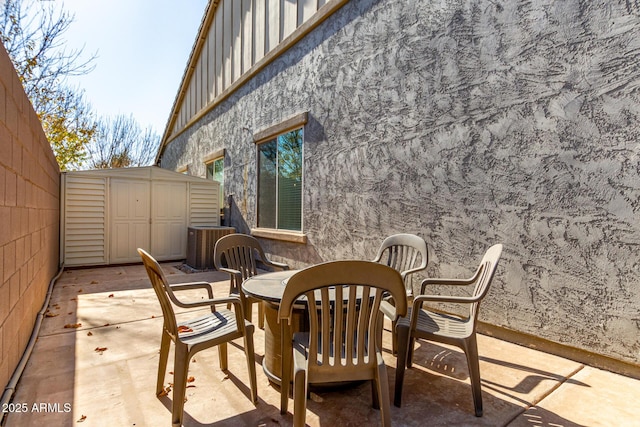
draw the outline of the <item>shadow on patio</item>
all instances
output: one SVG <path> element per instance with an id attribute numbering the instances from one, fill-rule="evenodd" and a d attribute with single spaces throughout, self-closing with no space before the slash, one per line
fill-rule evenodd
<path id="1" fill-rule="evenodd" d="M 10 427 L 29 425 L 73 425 L 81 421 L 83 426 L 157 426 L 170 424 L 171 394 L 160 399 L 154 395 L 161 326 L 161 310 L 142 265 L 66 270 L 55 285 L 49 308 L 50 317 L 45 318 L 37 344 L 13 398 L 15 404 L 59 403 L 59 411 L 52 405 L 44 412 L 9 413 L 4 424 Z M 400 426 L 440 425 L 531 426 L 632 425 L 638 421 L 629 402 L 640 401 L 640 381 L 586 366 L 582 364 L 485 336 L 478 336 L 485 414 L 481 419 L 474 416 L 465 358 L 459 350 L 422 341 L 417 344 L 413 368 L 406 372 L 402 408 L 391 407 L 392 424 Z M 229 372 L 219 370 L 217 349 L 200 352 L 190 366 L 190 375 L 196 379 L 187 390 L 184 419 L 186 426 L 292 425 L 292 413 L 282 416 L 279 412 L 279 389 L 270 384 L 259 365 L 257 370 L 259 403 L 255 406 L 249 401 L 248 378 L 244 356 L 239 341 L 229 347 Z M 380 423 L 379 412 L 371 407 L 371 387 L 366 383 L 332 392 L 312 391 L 307 411 L 307 423 L 313 426 L 357 425 L 376 425 Z M 170 283 L 203 280 L 214 283 L 214 294 L 219 297 L 228 293 L 227 276 L 215 271 L 187 274 L 176 268 L 177 262 L 163 265 Z M 264 332 L 257 328 L 255 336 L 256 363 L 260 364 L 264 354 Z M 385 350 L 391 396 L 395 377 L 395 357 Z M 387 330 L 384 334 L 385 342 L 391 338 Z M 171 383 L 171 375 L 166 375 L 166 384 Z M 171 354 L 168 371 L 172 371 Z"/>

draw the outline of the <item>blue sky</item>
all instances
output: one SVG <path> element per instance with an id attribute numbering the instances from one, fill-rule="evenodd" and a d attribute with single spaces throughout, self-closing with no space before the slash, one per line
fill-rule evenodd
<path id="1" fill-rule="evenodd" d="M 176 94 L 208 0 L 54 0 L 62 2 L 63 9 L 75 15 L 74 21 L 64 36 L 69 48 L 84 48 L 86 58 L 96 51 L 98 56 L 94 63 L 96 68 L 87 75 L 70 78 L 69 83 L 85 90 L 86 98 L 99 116 L 112 116 L 118 114 L 133 114 L 143 128 L 152 126 L 158 134 L 162 134 Z"/>

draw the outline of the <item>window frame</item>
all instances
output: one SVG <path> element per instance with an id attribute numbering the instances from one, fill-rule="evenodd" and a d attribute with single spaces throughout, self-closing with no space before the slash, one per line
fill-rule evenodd
<path id="1" fill-rule="evenodd" d="M 301 167 L 302 171 L 301 185 L 300 222 L 300 230 L 292 230 L 262 227 L 257 226 L 251 229 L 251 234 L 257 237 L 261 237 L 271 239 L 299 243 L 306 243 L 307 239 L 304 230 L 304 185 L 305 181 L 304 174 L 304 154 L 305 126 L 307 122 L 308 113 L 304 112 L 288 119 L 278 124 L 265 129 L 254 134 L 255 156 L 256 171 L 255 175 L 256 191 L 256 221 L 256 226 L 258 223 L 258 214 L 259 205 L 258 201 L 259 193 L 259 167 L 260 145 L 277 139 L 278 137 L 294 130 L 301 129 L 303 134 L 302 139 Z"/>
<path id="2" fill-rule="evenodd" d="M 203 162 L 205 166 L 205 179 L 210 179 L 219 183 L 219 206 L 221 218 L 222 219 L 224 208 L 224 188 L 225 170 L 224 163 L 226 151 L 223 147 L 223 149 L 215 151 L 209 154 L 203 158 Z M 208 175 L 208 169 L 209 165 L 213 165 L 217 161 L 222 160 L 222 177 L 223 181 L 221 182 L 214 179 L 215 174 L 210 178 Z M 215 171 L 215 165 L 214 168 Z"/>

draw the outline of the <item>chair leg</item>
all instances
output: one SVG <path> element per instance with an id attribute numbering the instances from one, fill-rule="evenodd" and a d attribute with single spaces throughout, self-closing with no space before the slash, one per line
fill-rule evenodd
<path id="1" fill-rule="evenodd" d="M 477 342 L 475 334 L 465 341 L 465 347 L 464 349 L 467 360 L 474 403 L 475 415 L 480 418 L 483 414 L 483 409 L 481 388 L 481 384 L 479 364 L 479 359 L 477 347 Z"/>
<path id="2" fill-rule="evenodd" d="M 378 359 L 377 364 L 376 377 L 375 381 L 377 390 L 378 404 L 380 410 L 382 423 L 382 427 L 391 426 L 390 412 L 388 379 L 387 376 L 386 366 L 382 357 L 381 353 L 377 352 L 377 357 Z"/>
<path id="3" fill-rule="evenodd" d="M 397 407 L 401 407 L 401 403 L 403 384 L 406 365 L 411 356 L 410 347 L 413 341 L 410 335 L 410 327 L 407 325 L 399 325 L 396 327 L 396 331 L 398 342 L 398 352 L 397 356 L 394 398 L 394 405 Z"/>
<path id="4" fill-rule="evenodd" d="M 398 346 L 397 341 L 397 335 L 396 330 L 397 324 L 397 320 L 392 320 L 392 353 L 393 355 L 397 355 L 398 348 L 396 347 Z"/>
<path id="5" fill-rule="evenodd" d="M 258 303 L 258 327 L 262 330 L 264 330 L 264 321 L 265 317 L 264 308 L 264 304 L 261 300 Z"/>
<path id="6" fill-rule="evenodd" d="M 246 327 L 244 339 L 246 356 L 250 380 L 251 394 L 251 400 L 255 405 L 258 401 L 257 394 L 257 381 L 256 377 L 255 356 L 253 337 L 254 331 L 254 325 L 247 325 Z"/>
<path id="7" fill-rule="evenodd" d="M 244 298 L 243 307 L 245 318 L 247 320 L 251 323 L 252 313 L 252 305 L 251 301 L 247 298 Z"/>
<path id="8" fill-rule="evenodd" d="M 166 372 L 166 368 L 167 364 L 171 339 L 167 332 L 163 329 L 162 333 L 160 350 L 159 365 L 158 369 L 157 382 L 156 395 L 159 395 L 164 389 L 164 380 Z"/>
<path id="9" fill-rule="evenodd" d="M 281 406 L 280 413 L 284 415 L 287 413 L 288 408 L 289 390 L 290 388 L 292 359 L 291 336 L 291 331 L 290 327 L 286 321 L 282 321 L 281 324 Z"/>
<path id="10" fill-rule="evenodd" d="M 407 368 L 411 368 L 412 364 L 413 354 L 415 346 L 415 338 L 410 335 L 409 337 L 408 344 L 407 352 L 406 363 Z"/>
<path id="11" fill-rule="evenodd" d="M 228 370 L 228 354 L 227 343 L 225 342 L 218 345 L 219 361 L 221 370 L 224 371 Z"/>
<path id="12" fill-rule="evenodd" d="M 302 369 L 298 369 L 294 374 L 293 389 L 294 387 L 294 412 L 293 423 L 294 427 L 304 427 L 306 424 L 306 404 L 308 388 L 306 372 Z"/>
<path id="13" fill-rule="evenodd" d="M 180 345 L 176 345 L 174 368 L 174 383 L 172 409 L 172 422 L 173 426 L 182 426 L 182 422 L 186 387 L 186 381 L 188 373 L 188 368 L 190 356 L 186 350 L 186 348 Z"/>
<path id="14" fill-rule="evenodd" d="M 378 391 L 379 385 L 378 383 L 375 379 L 370 381 L 371 382 L 372 400 L 372 407 L 377 410 L 380 410 L 380 397 Z"/>

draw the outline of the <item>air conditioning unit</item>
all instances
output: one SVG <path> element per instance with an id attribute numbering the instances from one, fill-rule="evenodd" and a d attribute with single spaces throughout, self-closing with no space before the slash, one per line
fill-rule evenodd
<path id="1" fill-rule="evenodd" d="M 235 233 L 235 228 L 231 227 L 214 227 L 194 226 L 188 228 L 187 253 L 187 265 L 198 270 L 210 269 L 214 268 L 213 256 L 216 242 L 222 237 L 229 234 Z"/>

